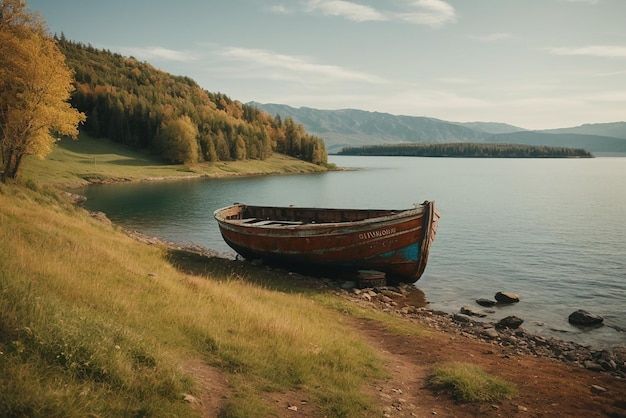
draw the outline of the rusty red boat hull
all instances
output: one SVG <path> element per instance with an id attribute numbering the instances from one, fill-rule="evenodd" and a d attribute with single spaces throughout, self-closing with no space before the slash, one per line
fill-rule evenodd
<path id="1" fill-rule="evenodd" d="M 390 280 L 415 281 L 421 277 L 426 267 L 431 246 L 434 240 L 440 215 L 432 202 L 427 201 L 410 209 L 401 210 L 336 209 L 253 206 L 238 204 L 217 210 L 214 214 L 225 242 L 245 259 L 261 259 L 270 263 L 298 264 L 359 270 L 375 270 L 384 272 Z"/>

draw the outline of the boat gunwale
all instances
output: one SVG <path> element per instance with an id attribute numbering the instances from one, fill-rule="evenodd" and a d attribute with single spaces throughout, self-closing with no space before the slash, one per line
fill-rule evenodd
<path id="1" fill-rule="evenodd" d="M 331 229 L 364 226 L 371 224 L 394 223 L 400 219 L 413 217 L 425 212 L 423 205 L 416 205 L 415 207 L 406 209 L 349 209 L 295 207 L 263 206 L 257 206 L 241 204 L 233 204 L 214 211 L 214 218 L 221 224 L 232 226 L 233 228 L 268 229 L 295 229 L 299 230 L 306 229 Z M 335 211 L 339 212 L 344 211 L 357 213 L 362 212 L 393 212 L 380 216 L 373 217 L 352 221 L 328 222 L 321 222 L 313 223 L 307 222 L 288 224 L 279 224 L 286 221 L 267 219 L 268 224 L 250 223 L 242 222 L 246 219 L 228 219 L 221 215 L 221 212 L 238 207 L 242 208 L 249 207 L 272 209 L 292 209 L 300 211 L 312 211 L 321 212 L 327 210 Z"/>

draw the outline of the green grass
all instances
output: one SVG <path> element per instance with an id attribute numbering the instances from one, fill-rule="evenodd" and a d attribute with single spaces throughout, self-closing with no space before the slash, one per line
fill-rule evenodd
<path id="1" fill-rule="evenodd" d="M 237 175 L 246 175 L 320 172 L 328 169 L 277 153 L 265 161 L 255 160 L 209 163 L 201 163 L 191 166 L 165 164 L 149 155 L 131 150 L 103 138 L 95 139 L 81 132 L 78 140 L 74 141 L 66 138 L 59 140 L 51 153 L 43 160 L 32 157 L 26 157 L 21 168 L 21 177 L 23 182 L 30 180 L 41 186 L 72 187 L 84 186 L 91 181 L 137 181 L 147 179 L 165 179 L 203 176 L 218 177 Z"/>
<path id="2" fill-rule="evenodd" d="M 182 400 L 185 392 L 200 396 L 193 376 L 183 373 L 186 359 L 199 358 L 228 377 L 230 386 L 222 413 L 226 417 L 271 416 L 276 405 L 267 402 L 265 392 L 299 391 L 318 406 L 320 416 L 357 417 L 378 415 L 370 399 L 361 392 L 364 384 L 386 376 L 377 355 L 348 324 L 348 316 L 318 301 L 319 290 L 307 285 L 285 284 L 242 267 L 242 263 L 221 259 L 195 259 L 195 271 L 186 263 L 194 254 L 175 253 L 163 247 L 146 245 L 132 239 L 113 225 L 93 220 L 86 212 L 66 202 L 61 195 L 49 189 L 0 184 L 0 337 L 0 416 L 194 416 L 198 412 Z"/>
<path id="3" fill-rule="evenodd" d="M 430 382 L 434 387 L 450 390 L 456 399 L 466 402 L 499 402 L 511 398 L 516 392 L 515 386 L 507 382 L 502 379 L 484 372 L 481 368 L 475 365 L 464 363 L 451 363 L 437 367 L 430 378 Z"/>

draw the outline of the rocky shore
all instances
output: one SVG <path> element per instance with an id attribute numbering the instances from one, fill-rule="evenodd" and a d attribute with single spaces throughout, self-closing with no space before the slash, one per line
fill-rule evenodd
<path id="1" fill-rule="evenodd" d="M 372 307 L 413 320 L 435 330 L 464 336 L 481 340 L 494 346 L 492 354 L 499 354 L 504 356 L 529 355 L 538 357 L 549 358 L 600 373 L 609 374 L 619 379 L 626 379 L 626 346 L 614 347 L 609 350 L 598 350 L 569 341 L 552 338 L 547 338 L 527 332 L 520 326 L 523 320 L 515 317 L 509 317 L 497 322 L 478 320 L 470 308 L 462 307 L 458 313 L 450 313 L 429 309 L 418 300 L 416 304 L 413 295 L 417 290 L 412 285 L 387 286 L 376 288 L 360 289 L 345 283 L 326 281 L 327 286 L 331 287 L 339 295 L 359 305 Z"/>
<path id="2" fill-rule="evenodd" d="M 303 280 L 314 280 L 340 296 L 358 305 L 377 309 L 415 321 L 437 331 L 454 334 L 483 341 L 493 346 L 492 354 L 507 357 L 526 355 L 552 359 L 592 371 L 610 375 L 619 379 L 626 379 L 626 345 L 600 350 L 556 338 L 547 338 L 530 333 L 521 327 L 523 320 L 516 317 L 508 317 L 496 322 L 481 320 L 478 313 L 471 308 L 463 307 L 456 313 L 451 313 L 429 309 L 421 291 L 409 284 L 405 284 L 367 288 L 358 288 L 356 282 L 304 276 L 303 274 L 274 269 L 278 272 Z M 147 244 L 162 244 L 174 249 L 187 251 L 207 257 L 226 258 L 224 255 L 198 245 L 182 245 L 165 241 L 159 238 L 147 236 L 137 231 L 126 231 L 130 236 Z M 515 302 L 515 294 L 496 294 L 496 298 L 501 300 L 512 297 L 508 302 Z M 102 213 L 92 213 L 93 217 L 107 219 Z M 272 268 L 253 262 L 258 268 Z M 483 305 L 480 300 L 476 302 Z"/>

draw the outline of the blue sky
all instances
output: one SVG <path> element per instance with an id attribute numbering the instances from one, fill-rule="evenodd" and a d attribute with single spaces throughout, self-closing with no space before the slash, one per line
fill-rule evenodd
<path id="1" fill-rule="evenodd" d="M 194 0 L 164 1 L 136 0 L 27 0 L 31 9 L 42 13 L 52 33 L 63 33 L 69 39 L 143 60 L 169 73 L 191 77 L 208 91 L 226 93 L 231 99 L 327 109 L 358 109 L 463 122 L 478 121 L 507 123 L 529 129 L 547 129 L 626 120 L 626 0 Z"/>

